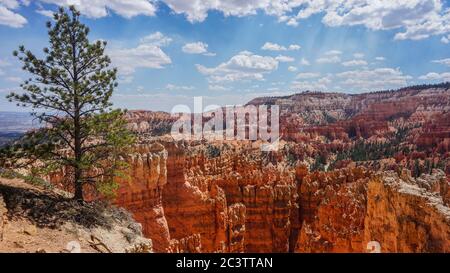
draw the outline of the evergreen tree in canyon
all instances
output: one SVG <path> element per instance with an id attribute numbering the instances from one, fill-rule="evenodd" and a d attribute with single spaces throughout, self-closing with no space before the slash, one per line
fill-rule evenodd
<path id="1" fill-rule="evenodd" d="M 111 60 L 105 53 L 106 41 L 96 41 L 92 43 L 88 40 L 89 28 L 80 22 L 80 14 L 73 6 L 68 10 L 61 8 L 54 15 L 54 21 L 47 23 L 50 47 L 44 49 L 42 60 L 23 46 L 13 53 L 23 64 L 23 70 L 33 75 L 21 85 L 23 92 L 9 94 L 8 99 L 20 106 L 32 108 L 34 117 L 42 124 L 41 128 L 29 132 L 20 140 L 3 149 L 2 156 L 8 159 L 11 165 L 29 165 L 42 171 L 63 173 L 63 185 L 73 192 L 75 200 L 84 200 L 87 191 L 90 187 L 104 195 L 112 195 L 117 187 L 113 179 L 122 173 L 127 164 L 122 159 L 134 140 L 134 136 L 126 127 L 124 117 L 125 111 L 113 109 L 110 100 L 114 90 L 117 86 L 116 80 L 117 70 L 110 68 Z"/>

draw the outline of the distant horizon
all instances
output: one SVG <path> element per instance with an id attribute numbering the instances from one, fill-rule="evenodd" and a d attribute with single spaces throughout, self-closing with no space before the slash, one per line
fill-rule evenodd
<path id="1" fill-rule="evenodd" d="M 241 105 L 245 105 L 253 100 L 261 98 L 276 98 L 291 97 L 297 95 L 305 94 L 309 93 L 314 94 L 331 94 L 354 95 L 361 95 L 374 93 L 389 92 L 394 92 L 411 89 L 418 88 L 422 89 L 431 88 L 438 88 L 443 86 L 450 87 L 450 82 L 449 81 L 445 82 L 437 83 L 433 84 L 429 84 L 415 85 L 405 86 L 395 89 L 381 90 L 377 90 L 358 93 L 350 93 L 330 91 L 316 91 L 308 90 L 296 92 L 287 93 L 286 95 L 272 96 L 262 96 L 251 99 L 242 104 L 218 105 L 218 107 L 231 107 Z M 148 109 L 132 108 L 120 108 L 130 111 L 137 112 L 141 111 L 148 112 L 154 112 L 171 113 L 171 110 L 167 111 L 161 110 Z M 17 109 L 23 111 L 6 111 L 0 110 L 0 115 L 1 113 L 22 114 L 32 114 L 31 109 L 23 108 L 22 107 Z M 193 102 L 194 97 L 190 97 L 192 98 L 188 98 L 184 101 L 184 105 L 193 106 L 189 105 Z M 200 112 L 193 112 L 196 113 L 203 113 L 204 111 Z M 112 107 L 117 109 L 118 107 Z M 46 110 L 42 110 L 43 113 Z M 194 107 L 190 107 L 191 109 Z"/>

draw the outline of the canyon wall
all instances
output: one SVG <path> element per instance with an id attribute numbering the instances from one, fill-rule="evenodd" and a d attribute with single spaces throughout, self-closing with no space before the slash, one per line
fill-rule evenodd
<path id="1" fill-rule="evenodd" d="M 262 159 L 252 158 L 252 153 L 239 146 L 219 145 L 209 149 L 217 149 L 217 155 L 211 155 L 207 148 L 202 145 L 189 147 L 178 146 L 170 142 L 165 144 L 169 152 L 168 181 L 163 193 L 163 204 L 169 225 L 171 236 L 178 239 L 194 234 L 199 234 L 201 238 L 202 250 L 208 252 L 287 252 L 289 248 L 289 239 L 291 228 L 291 215 L 296 208 L 296 192 L 294 175 L 274 166 L 266 166 L 261 163 Z"/>
<path id="2" fill-rule="evenodd" d="M 306 201 L 301 203 L 302 211 L 305 217 L 296 250 L 300 252 L 365 252 L 370 241 L 380 242 L 381 252 L 448 252 L 450 244 L 450 211 L 447 198 L 449 184 L 445 175 L 442 171 L 434 171 L 432 175 L 425 174 L 414 180 L 407 171 L 400 174 L 393 172 L 385 172 L 374 174 L 368 174 L 362 169 L 356 169 L 315 176 L 307 176 L 301 190 Z"/>
<path id="3" fill-rule="evenodd" d="M 130 164 L 129 180 L 121 179 L 117 204 L 128 209 L 143 226 L 144 234 L 153 240 L 154 250 L 160 252 L 365 252 L 369 241 L 378 241 L 383 252 L 436 252 L 448 251 L 449 231 L 448 213 L 449 207 L 449 180 L 439 168 L 450 174 L 448 162 L 450 137 L 448 87 L 435 88 L 415 88 L 355 95 L 309 92 L 283 97 L 259 98 L 248 103 L 254 105 L 279 105 L 281 110 L 280 127 L 282 138 L 278 152 L 261 152 L 259 141 L 175 141 L 167 134 L 176 119 L 169 114 L 160 112 L 132 111 L 127 114 L 130 128 L 139 135 L 140 144 L 127 160 Z"/>
<path id="4" fill-rule="evenodd" d="M 119 179 L 120 189 L 119 187 L 116 203 L 131 212 L 136 220 L 143 225 L 143 234 L 154 241 L 154 250 L 158 252 L 164 252 L 169 248 L 170 242 L 170 237 L 168 225 L 164 213 L 164 209 L 162 205 L 162 191 L 167 182 L 167 152 L 161 144 L 153 143 L 148 145 L 141 145 L 137 146 L 134 152 L 126 159 L 129 164 L 129 171 L 124 178 Z"/>
<path id="5" fill-rule="evenodd" d="M 155 251 L 164 252 L 366 252 L 367 242 L 374 241 L 381 243 L 381 252 L 436 252 L 449 251 L 450 228 L 449 183 L 444 172 L 436 170 L 431 174 L 425 174 L 414 180 L 406 170 L 401 173 L 391 172 L 374 172 L 362 167 L 341 169 L 329 172 L 309 172 L 305 165 L 290 166 L 285 164 L 286 159 L 282 155 L 275 153 L 264 154 L 247 143 L 223 143 L 210 146 L 199 143 L 176 142 L 160 139 L 142 146 L 136 154 L 130 156 L 132 182 L 122 181 L 117 203 L 131 211 L 138 222 L 142 223 L 144 234 L 152 239 Z"/>

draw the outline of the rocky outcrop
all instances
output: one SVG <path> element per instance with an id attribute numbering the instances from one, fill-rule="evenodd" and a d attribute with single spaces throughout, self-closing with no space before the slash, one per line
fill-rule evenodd
<path id="1" fill-rule="evenodd" d="M 441 189 L 444 185 L 448 188 L 448 183 L 443 172 L 437 171 L 430 175 L 426 175 L 417 180 L 411 179 L 409 175 L 401 175 L 391 172 L 386 173 L 371 180 L 368 184 L 367 214 L 365 219 L 364 242 L 375 241 L 380 243 L 382 252 L 450 252 L 450 208 L 445 205 L 440 193 Z"/>
<path id="2" fill-rule="evenodd" d="M 320 172 L 311 173 L 303 178 L 300 190 L 300 214 L 302 225 L 297 244 L 296 250 L 300 252 L 358 252 L 362 251 L 361 246 L 364 234 L 364 220 L 366 208 L 366 186 L 371 173 L 363 168 L 356 168 L 354 169 L 344 169 L 328 173 Z"/>
<path id="3" fill-rule="evenodd" d="M 374 241 L 380 243 L 382 252 L 448 252 L 450 239 L 450 209 L 444 201 L 448 191 L 448 182 L 443 171 L 434 171 L 432 175 L 423 175 L 417 179 L 413 179 L 408 172 L 404 172 L 400 175 L 394 172 L 384 172 L 372 175 L 360 168 L 343 170 L 338 172 L 306 175 L 303 181 L 301 193 L 301 212 L 303 223 L 297 244 L 296 250 L 300 252 L 366 252 L 368 243 Z"/>
<path id="4" fill-rule="evenodd" d="M 167 182 L 167 152 L 162 145 L 155 143 L 147 145 L 140 145 L 135 148 L 135 152 L 126 159 L 129 165 L 129 170 L 124 179 L 118 179 L 120 186 L 115 203 L 131 212 L 136 220 L 143 225 L 143 234 L 154 241 L 154 250 L 162 252 L 168 250 L 170 243 L 170 237 L 168 225 L 164 214 L 164 210 L 162 204 L 162 191 Z"/>
<path id="5" fill-rule="evenodd" d="M 143 237 L 141 224 L 135 222 L 130 214 L 122 208 L 118 208 L 102 202 L 81 203 L 67 198 L 58 191 L 47 190 L 27 184 L 18 179 L 0 179 L 0 252 L 46 252 L 57 253 L 64 252 L 111 253 L 152 252 L 152 241 Z"/>
<path id="6" fill-rule="evenodd" d="M 264 163 L 260 150 L 256 150 L 249 146 L 219 144 L 212 146 L 190 143 L 162 141 L 168 153 L 167 178 L 168 183 L 163 187 L 162 202 L 169 229 L 171 239 L 179 241 L 174 249 L 181 249 L 185 246 L 191 250 L 199 246 L 195 242 L 200 237 L 202 251 L 207 252 L 287 252 L 289 248 L 289 242 L 291 231 L 291 217 L 298 208 L 295 175 L 285 167 Z"/>

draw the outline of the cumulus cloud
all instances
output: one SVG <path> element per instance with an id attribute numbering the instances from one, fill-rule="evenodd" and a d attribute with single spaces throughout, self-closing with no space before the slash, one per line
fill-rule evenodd
<path id="1" fill-rule="evenodd" d="M 310 63 L 307 59 L 303 58 L 302 58 L 300 62 L 301 65 L 305 66 L 309 66 L 310 64 Z"/>
<path id="2" fill-rule="evenodd" d="M 73 5 L 79 9 L 81 13 L 89 17 L 94 18 L 99 18 L 104 17 L 108 15 L 108 11 L 112 11 L 121 16 L 127 18 L 131 18 L 139 15 L 154 16 L 156 11 L 156 7 L 151 1 L 145 0 L 135 0 L 131 1 L 115 0 L 79 0 L 75 1 L 71 0 L 38 0 L 43 3 L 54 4 L 60 6 L 66 6 Z"/>
<path id="3" fill-rule="evenodd" d="M 300 20 L 306 19 L 315 14 L 323 14 L 322 21 L 325 25 L 332 27 L 362 25 L 370 29 L 377 30 L 397 29 L 401 31 L 395 35 L 395 39 L 422 39 L 431 36 L 450 32 L 449 25 L 450 13 L 441 0 L 402 0 L 392 1 L 370 0 L 351 1 L 339 0 L 297 0 L 293 1 L 279 0 L 255 0 L 241 1 L 209 0 L 194 0 L 190 1 L 180 0 L 164 0 L 175 13 L 184 14 L 190 22 L 197 22 L 205 20 L 208 15 L 208 11 L 213 10 L 221 12 L 226 16 L 239 16 L 254 15 L 260 10 L 269 15 L 277 17 L 279 22 L 284 22 L 291 26 L 297 26 Z"/>
<path id="4" fill-rule="evenodd" d="M 374 59 L 377 61 L 385 61 L 385 57 L 379 56 Z"/>
<path id="5" fill-rule="evenodd" d="M 293 51 L 296 50 L 300 50 L 301 48 L 301 46 L 296 44 L 292 44 L 290 45 L 289 45 L 288 49 Z"/>
<path id="6" fill-rule="evenodd" d="M 434 60 L 431 62 L 441 64 L 443 65 L 450 66 L 450 58 L 448 58 L 444 59 Z"/>
<path id="7" fill-rule="evenodd" d="M 446 44 L 450 43 L 450 35 L 446 36 L 448 37 L 444 36 L 442 37 L 441 40 L 442 43 Z"/>
<path id="8" fill-rule="evenodd" d="M 50 18 L 53 18 L 54 12 L 55 11 L 43 9 L 39 9 L 35 11 L 37 12 L 37 13 Z"/>
<path id="9" fill-rule="evenodd" d="M 158 1 L 148 0 L 135 0 L 131 1 L 115 0 L 36 0 L 36 2 L 67 6 L 73 3 L 85 15 L 94 18 L 105 17 L 111 11 L 124 17 L 129 18 L 139 15 L 154 16 L 157 8 L 157 2 L 163 2 L 169 6 L 175 14 L 184 14 L 189 22 L 202 22 L 207 18 L 209 10 L 220 12 L 226 16 L 243 16 L 254 15 L 261 11 L 268 15 L 276 17 L 279 22 L 283 22 L 290 26 L 298 26 L 300 21 L 317 14 L 322 15 L 322 23 L 331 27 L 361 25 L 372 30 L 398 30 L 394 38 L 398 40 L 411 39 L 415 40 L 424 39 L 434 35 L 448 35 L 450 31 L 450 10 L 443 0 L 398 0 L 394 1 L 372 0 L 360 0 L 356 1 L 338 0 L 248 0 L 244 1 L 236 0 L 162 0 Z M 16 27 L 25 25 L 27 19 L 13 11 L 21 3 L 28 3 L 28 0 L 1 0 L 0 5 L 0 23 Z M 443 36 L 443 41 L 449 41 L 448 36 Z"/>
<path id="10" fill-rule="evenodd" d="M 202 74 L 208 77 L 210 82 L 231 82 L 249 80 L 264 80 L 264 75 L 272 72 L 278 68 L 279 62 L 274 58 L 267 56 L 254 55 L 252 52 L 244 51 L 232 57 L 229 61 L 222 63 L 216 67 L 210 68 L 197 64 L 196 66 L 198 71 Z"/>
<path id="11" fill-rule="evenodd" d="M 337 63 L 341 62 L 341 58 L 340 55 L 342 55 L 342 52 L 338 50 L 332 50 L 325 52 L 323 56 L 317 59 L 316 62 L 320 64 L 328 64 Z"/>
<path id="12" fill-rule="evenodd" d="M 275 43 L 267 42 L 261 47 L 262 50 L 275 51 L 285 51 L 289 50 L 291 51 L 300 50 L 301 48 L 301 46 L 294 44 L 290 45 L 287 47 Z"/>
<path id="13" fill-rule="evenodd" d="M 15 28 L 19 28 L 24 26 L 27 22 L 27 19 L 21 15 L 14 11 L 19 8 L 21 2 L 16 0 L 0 0 L 0 25 L 4 25 Z"/>
<path id="14" fill-rule="evenodd" d="M 362 91 L 386 89 L 397 87 L 405 86 L 408 84 L 408 80 L 412 80 L 411 76 L 403 74 L 399 69 L 387 68 L 377 68 L 372 70 L 367 69 L 363 70 L 357 70 L 342 72 L 335 75 L 340 80 L 341 80 L 340 84 L 348 87 L 360 89 Z"/>
<path id="15" fill-rule="evenodd" d="M 160 32 L 159 31 L 154 33 L 153 33 L 142 38 L 140 41 L 143 44 L 150 44 L 161 47 L 169 45 L 172 41 L 172 38 L 166 36 Z"/>
<path id="16" fill-rule="evenodd" d="M 113 64 L 119 68 L 119 74 L 125 78 L 127 82 L 129 82 L 133 73 L 139 68 L 162 69 L 167 65 L 172 63 L 171 58 L 160 48 L 167 45 L 170 43 L 171 39 L 158 32 L 142 38 L 138 46 L 133 48 L 114 48 L 107 51 L 112 60 Z"/>
<path id="17" fill-rule="evenodd" d="M 351 61 L 346 61 L 342 63 L 342 65 L 347 67 L 354 66 L 363 66 L 369 64 L 364 60 L 349 60 Z"/>
<path id="18" fill-rule="evenodd" d="M 182 51 L 188 54 L 201 54 L 207 56 L 214 56 L 217 54 L 209 52 L 208 51 L 208 44 L 206 44 L 202 42 L 195 42 L 193 43 L 189 43 L 185 44 L 182 48 Z"/>
<path id="19" fill-rule="evenodd" d="M 450 74 L 449 72 L 439 73 L 433 72 L 431 72 L 421 76 L 419 78 L 420 80 L 435 81 L 450 81 Z"/>
<path id="20" fill-rule="evenodd" d="M 298 68 L 294 66 L 289 66 L 288 69 L 288 71 L 293 72 L 299 71 L 298 70 Z"/>
<path id="21" fill-rule="evenodd" d="M 330 64 L 337 63 L 341 62 L 341 58 L 338 56 L 329 56 L 325 57 L 322 57 L 317 59 L 316 62 L 320 64 Z"/>
<path id="22" fill-rule="evenodd" d="M 296 60 L 293 58 L 288 56 L 280 55 L 275 58 L 275 59 L 280 62 L 293 62 Z"/>

